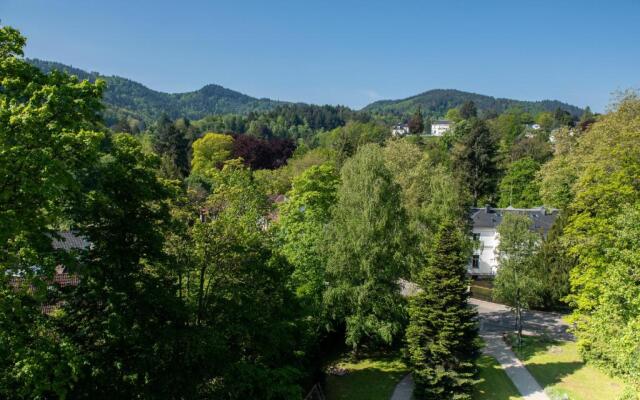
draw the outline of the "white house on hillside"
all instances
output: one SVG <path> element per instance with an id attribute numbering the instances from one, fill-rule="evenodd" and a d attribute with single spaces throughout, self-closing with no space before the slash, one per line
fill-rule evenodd
<path id="1" fill-rule="evenodd" d="M 546 235 L 558 216 L 558 210 L 554 209 L 547 211 L 542 207 L 529 209 L 503 208 L 492 208 L 487 206 L 483 208 L 471 208 L 471 218 L 473 226 L 472 230 L 474 239 L 478 241 L 479 245 L 475 250 L 468 265 L 468 273 L 472 276 L 494 276 L 499 268 L 496 251 L 499 244 L 499 237 L 497 229 L 506 213 L 517 213 L 524 214 L 530 217 L 531 223 L 530 229 Z"/>
<path id="2" fill-rule="evenodd" d="M 400 137 L 408 135 L 410 132 L 410 130 L 407 124 L 397 124 L 399 125 L 395 125 L 392 129 L 392 136 L 396 137 Z"/>
<path id="3" fill-rule="evenodd" d="M 451 129 L 451 128 L 453 124 L 451 121 L 445 120 L 436 120 L 438 121 L 434 121 L 431 125 L 431 135 L 436 136 L 441 136 L 446 132 Z"/>

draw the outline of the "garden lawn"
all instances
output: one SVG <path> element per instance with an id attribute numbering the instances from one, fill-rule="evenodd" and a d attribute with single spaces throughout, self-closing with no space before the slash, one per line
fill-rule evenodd
<path id="1" fill-rule="evenodd" d="M 335 363 L 339 367 L 347 369 L 348 373 L 343 376 L 328 375 L 325 384 L 325 395 L 327 400 L 388 400 L 397 384 L 409 372 L 407 367 L 402 361 L 399 354 L 386 354 L 388 355 L 373 356 L 353 362 L 344 358 Z"/>
<path id="2" fill-rule="evenodd" d="M 549 340 L 541 337 L 525 336 L 523 340 L 523 344 L 520 350 L 514 344 L 513 349 L 516 354 L 524 363 L 529 371 L 552 398 L 562 398 L 566 395 L 570 400 L 586 400 L 617 399 L 626 388 L 626 384 L 621 380 L 610 377 L 596 368 L 583 362 L 577 350 L 576 343 Z M 516 343 L 516 336 L 510 336 L 510 342 Z"/>
<path id="3" fill-rule="evenodd" d="M 496 360 L 492 357 L 484 355 L 479 358 L 478 363 L 479 375 L 478 380 L 474 386 L 472 398 L 475 400 L 513 400 L 522 399 L 518 391 L 510 379 Z"/>

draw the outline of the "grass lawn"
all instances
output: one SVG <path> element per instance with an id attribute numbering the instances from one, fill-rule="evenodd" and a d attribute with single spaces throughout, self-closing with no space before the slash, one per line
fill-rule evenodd
<path id="1" fill-rule="evenodd" d="M 566 394 L 570 400 L 582 400 L 617 399 L 622 393 L 626 386 L 623 381 L 610 377 L 603 372 L 583 362 L 578 352 L 575 342 L 560 342 L 538 337 L 523 337 L 523 345 L 521 349 L 513 346 L 514 353 L 525 363 L 528 370 L 553 398 L 563 398 Z M 511 343 L 516 343 L 516 339 L 514 335 L 510 339 Z"/>
<path id="2" fill-rule="evenodd" d="M 327 400 L 388 400 L 398 382 L 408 373 L 408 369 L 398 354 L 382 354 L 364 358 L 355 362 L 349 360 L 346 356 L 333 363 L 349 372 L 343 376 L 328 375 L 325 384 L 325 393 Z"/>
<path id="3" fill-rule="evenodd" d="M 327 400 L 388 400 L 397 384 L 409 371 L 398 353 L 371 355 L 355 362 L 350 360 L 345 354 L 330 364 L 346 369 L 348 372 L 345 376 L 327 375 L 324 389 Z M 482 355 L 478 361 L 479 376 L 473 392 L 473 400 L 517 400 L 521 398 L 516 388 L 494 358 Z"/>
<path id="4" fill-rule="evenodd" d="M 472 398 L 475 400 L 511 400 L 522 399 L 518 391 L 504 371 L 495 359 L 492 357 L 482 355 L 478 361 L 479 375 L 479 379 L 475 385 Z"/>

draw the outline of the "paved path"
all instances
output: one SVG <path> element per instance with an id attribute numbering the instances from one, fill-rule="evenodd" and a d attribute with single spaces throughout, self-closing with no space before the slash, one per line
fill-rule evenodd
<path id="1" fill-rule="evenodd" d="M 543 389 L 529 372 L 520 360 L 516 356 L 502 338 L 500 334 L 484 332 L 480 334 L 486 345 L 483 349 L 483 353 L 495 358 L 500 364 L 508 376 L 512 381 L 525 400 L 551 400 L 545 393 Z"/>
<path id="2" fill-rule="evenodd" d="M 513 331 L 515 323 L 514 316 L 507 306 L 475 299 L 470 299 L 470 303 L 478 309 L 480 324 L 480 335 L 487 345 L 482 352 L 495 358 L 501 365 L 509 377 L 526 400 L 549 400 L 549 398 L 528 371 L 503 340 L 501 334 L 507 331 Z M 567 331 L 568 326 L 562 319 L 562 315 L 557 313 L 530 311 L 524 311 L 523 316 L 524 333 L 533 334 L 544 334 L 558 340 L 573 340 L 573 336 Z M 413 382 L 410 375 L 406 375 L 396 387 L 390 400 L 412 400 Z"/>
<path id="3" fill-rule="evenodd" d="M 411 400 L 413 392 L 413 382 L 411 374 L 407 374 L 396 386 L 390 399 L 393 400 Z"/>
<path id="4" fill-rule="evenodd" d="M 523 332 L 527 334 L 544 334 L 556 340 L 574 340 L 574 338 L 568 331 L 569 326 L 562 320 L 562 314 L 552 312 L 530 311 L 527 310 L 523 312 Z M 480 323 L 480 332 L 489 332 L 500 333 L 508 331 L 514 331 L 515 325 L 515 315 L 508 307 L 500 304 L 484 301 L 472 298 L 468 302 L 476 307 L 479 315 Z"/>

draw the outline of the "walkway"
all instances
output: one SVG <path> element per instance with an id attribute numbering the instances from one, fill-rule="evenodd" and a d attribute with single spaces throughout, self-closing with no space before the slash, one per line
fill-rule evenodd
<path id="1" fill-rule="evenodd" d="M 411 374 L 408 374 L 399 382 L 395 388 L 390 400 L 411 400 L 413 392 L 413 382 Z"/>
<path id="2" fill-rule="evenodd" d="M 514 327 L 514 316 L 507 306 L 475 299 L 470 299 L 470 303 L 477 308 L 480 322 L 480 335 L 487 345 L 482 352 L 495 358 L 500 364 L 514 384 L 526 400 L 550 400 L 543 390 L 519 359 L 515 355 L 501 337 L 503 332 L 512 331 Z M 530 311 L 525 311 L 523 315 L 524 333 L 533 334 L 544 334 L 559 340 L 573 340 L 573 336 L 567 331 L 568 326 L 562 319 L 562 315 L 557 313 Z M 411 375 L 406 375 L 396 387 L 390 400 L 412 400 L 413 384 Z"/>
<path id="3" fill-rule="evenodd" d="M 484 332 L 481 336 L 485 343 L 483 350 L 484 353 L 496 359 L 500 364 L 508 376 L 512 381 L 525 400 L 551 400 L 545 393 L 543 389 L 529 372 L 520 360 L 516 356 L 498 333 L 488 333 Z"/>

